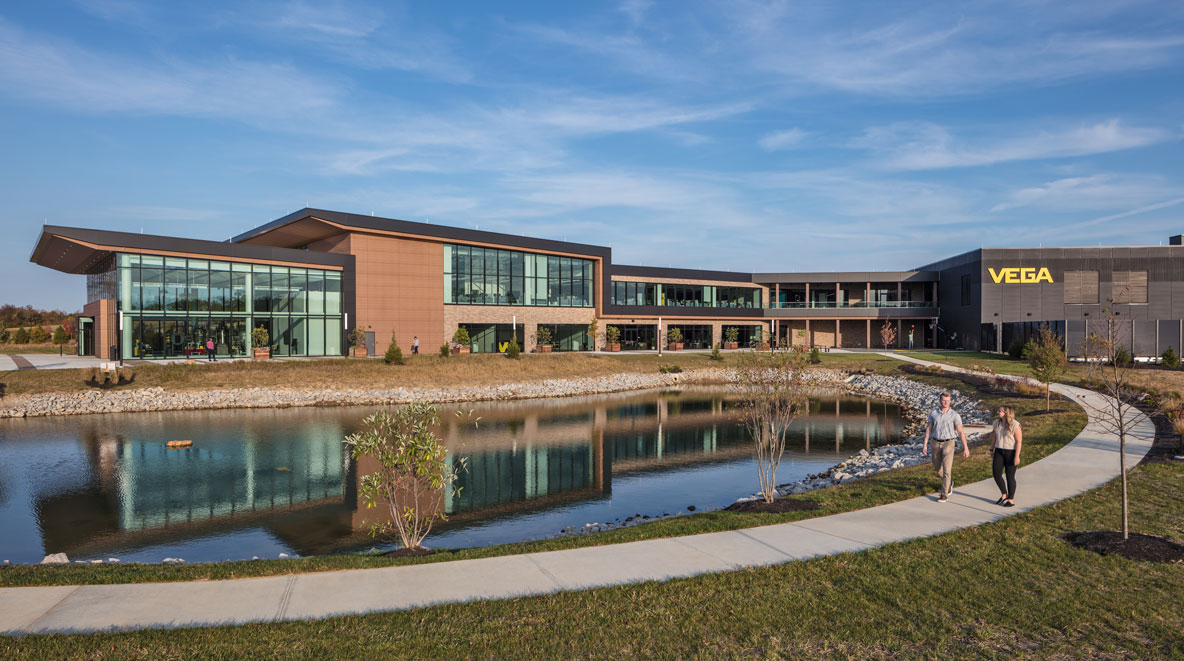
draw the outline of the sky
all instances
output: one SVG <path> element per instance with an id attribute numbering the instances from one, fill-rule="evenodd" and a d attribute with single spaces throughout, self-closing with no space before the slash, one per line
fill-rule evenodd
<path id="1" fill-rule="evenodd" d="M 152 2 L 136 0 L 41 1 L 0 6 L 0 302 L 80 310 L 86 282 L 27 262 L 43 223 L 222 240 L 306 206 L 610 246 L 616 263 L 748 271 L 903 270 L 979 247 L 1058 245 L 1159 245 L 1184 227 L 1184 3 L 1123 1 L 833 2 L 429 2 Z"/>

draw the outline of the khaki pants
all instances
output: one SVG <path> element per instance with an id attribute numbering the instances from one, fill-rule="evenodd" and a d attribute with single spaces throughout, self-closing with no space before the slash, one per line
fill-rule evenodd
<path id="1" fill-rule="evenodd" d="M 934 469 L 941 478 L 942 484 L 940 494 L 948 496 L 952 490 L 952 468 L 956 441 L 952 439 L 947 441 L 932 440 L 932 461 Z"/>

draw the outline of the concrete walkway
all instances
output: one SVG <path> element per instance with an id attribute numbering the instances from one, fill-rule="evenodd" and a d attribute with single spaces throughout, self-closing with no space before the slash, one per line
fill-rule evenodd
<path id="1" fill-rule="evenodd" d="M 298 620 L 412 608 L 442 603 L 517 597 L 721 572 L 864 549 L 991 522 L 1095 488 L 1118 475 L 1118 439 L 1096 428 L 1092 422 L 1067 446 L 1040 461 L 1020 467 L 1017 477 L 1020 489 L 1016 508 L 995 507 L 998 492 L 992 480 L 957 486 L 948 503 L 939 505 L 932 495 L 847 513 L 757 528 L 558 551 L 411 566 L 215 581 L 0 589 L 0 632 L 9 634 L 86 632 L 162 627 L 214 626 L 266 621 Z M 1126 448 L 1132 466 L 1151 448 L 1155 430 L 1145 421 Z M 1103 396 L 1063 384 L 1054 389 L 1084 405 L 1102 406 Z"/>
<path id="2" fill-rule="evenodd" d="M 0 371 L 33 369 L 37 370 L 56 369 L 75 369 L 91 367 L 99 367 L 105 362 L 90 356 L 79 356 L 68 353 L 61 356 L 57 354 L 41 354 L 30 353 L 26 354 L 0 354 Z"/>

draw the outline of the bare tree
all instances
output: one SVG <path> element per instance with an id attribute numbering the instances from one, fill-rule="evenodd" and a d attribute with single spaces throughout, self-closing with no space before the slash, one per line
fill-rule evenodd
<path id="1" fill-rule="evenodd" d="M 1125 456 L 1126 439 L 1146 417 L 1135 405 L 1144 395 L 1131 384 L 1125 358 L 1127 351 L 1121 341 L 1120 323 L 1112 310 L 1103 309 L 1106 314 L 1105 326 L 1097 339 L 1097 346 L 1104 363 L 1099 370 L 1102 394 L 1106 396 L 1102 406 L 1087 405 L 1094 414 L 1095 423 L 1104 431 L 1115 434 L 1119 437 L 1119 458 L 1121 479 L 1122 537 L 1125 541 L 1129 536 L 1128 495 Z"/>
<path id="2" fill-rule="evenodd" d="M 776 474 L 784 453 L 787 434 L 791 423 L 808 409 L 805 376 L 808 366 L 807 354 L 802 347 L 795 347 L 792 351 L 774 354 L 768 357 L 763 357 L 754 352 L 741 362 L 735 373 L 735 381 L 740 391 L 739 410 L 744 423 L 755 444 L 760 494 L 768 504 L 774 501 L 776 490 Z"/>

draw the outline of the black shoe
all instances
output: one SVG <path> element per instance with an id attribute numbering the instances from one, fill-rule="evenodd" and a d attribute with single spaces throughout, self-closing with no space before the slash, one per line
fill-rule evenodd
<path id="1" fill-rule="evenodd" d="M 1002 496 L 994 503 L 997 505 L 1003 505 L 1006 500 L 1006 498 Z"/>
<path id="2" fill-rule="evenodd" d="M 1006 507 L 1014 507 L 1015 503 L 1011 501 L 1007 501 L 1001 506 Z"/>

